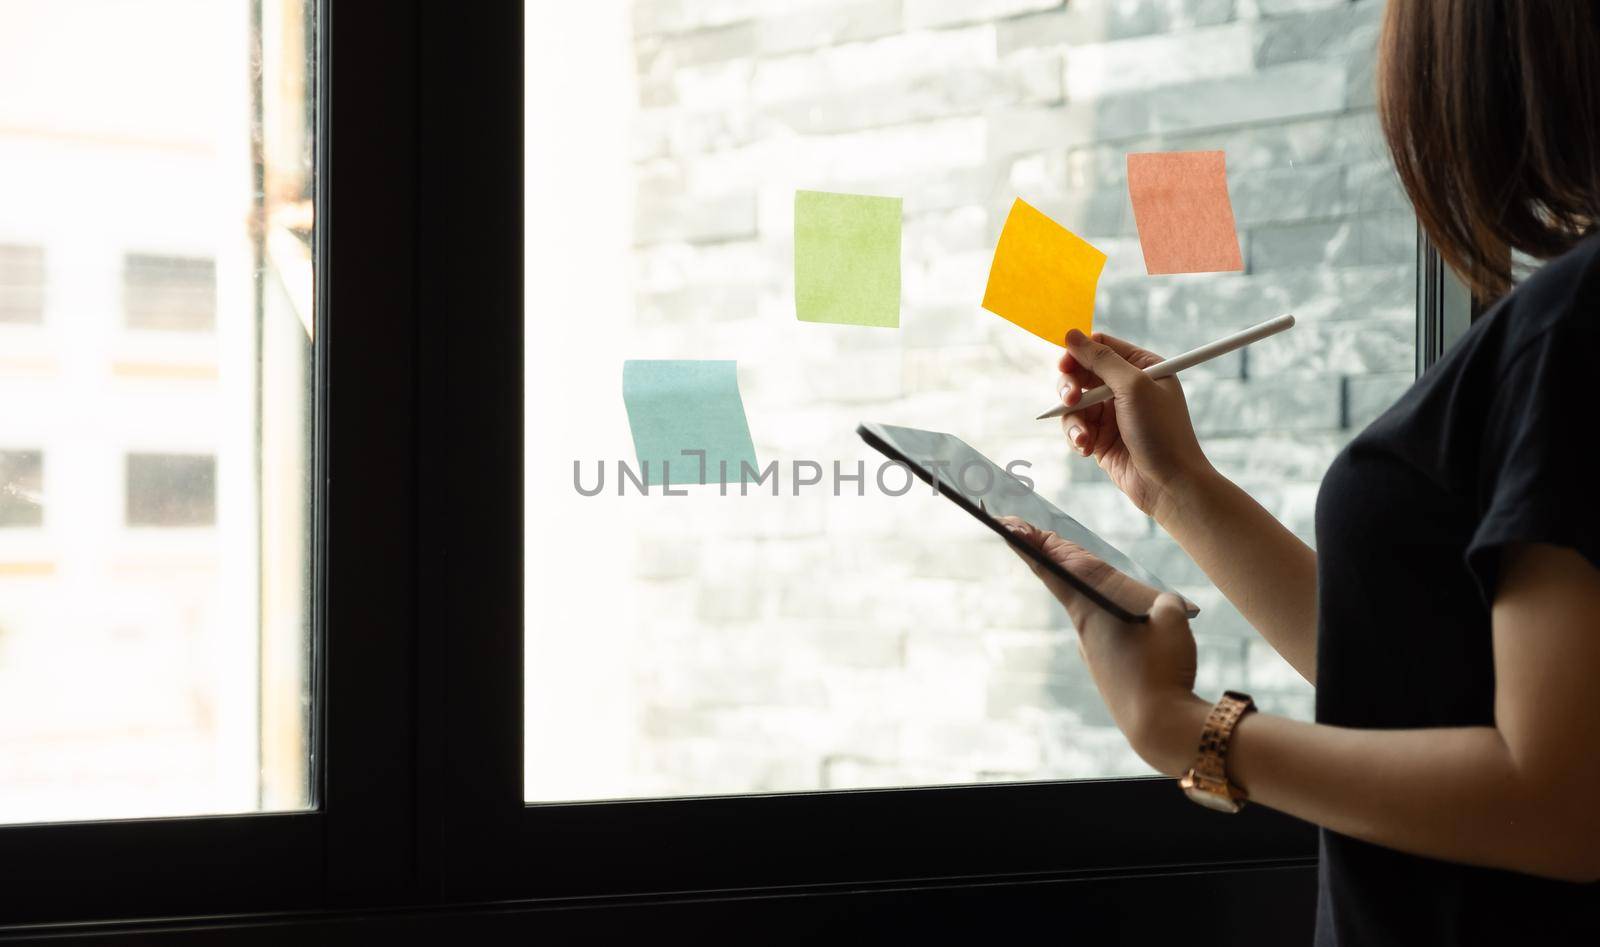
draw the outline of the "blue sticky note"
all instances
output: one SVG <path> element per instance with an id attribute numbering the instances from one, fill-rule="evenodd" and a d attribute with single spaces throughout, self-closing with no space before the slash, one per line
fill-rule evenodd
<path id="1" fill-rule="evenodd" d="M 641 476 L 647 485 L 672 485 L 741 482 L 744 464 L 758 472 L 753 443 L 738 386 L 735 360 L 626 360 L 623 367 L 623 393 Z"/>

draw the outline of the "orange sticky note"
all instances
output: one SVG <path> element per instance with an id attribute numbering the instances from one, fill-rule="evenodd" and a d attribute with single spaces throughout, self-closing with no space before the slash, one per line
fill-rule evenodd
<path id="1" fill-rule="evenodd" d="M 1098 280 L 1107 255 L 1019 198 L 1010 210 L 995 250 L 982 307 L 1053 343 L 1064 346 L 1066 333 L 1075 327 L 1087 334 L 1092 331 L 1093 313 Z"/>
<path id="2" fill-rule="evenodd" d="M 1134 216 L 1149 275 L 1243 270 L 1243 264 L 1228 192 L 1224 151 L 1132 153 L 1127 156 L 1127 180 Z"/>

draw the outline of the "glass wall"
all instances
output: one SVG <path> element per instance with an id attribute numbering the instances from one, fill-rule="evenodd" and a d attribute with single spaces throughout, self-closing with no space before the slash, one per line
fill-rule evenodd
<path id="1" fill-rule="evenodd" d="M 920 488 L 895 497 L 874 480 L 881 459 L 853 433 L 860 421 L 953 432 L 1001 464 L 1024 460 L 1038 491 L 1199 603 L 1200 693 L 1247 689 L 1265 709 L 1308 718 L 1312 692 L 1091 462 L 1067 450 L 1057 424 L 1032 419 L 1054 400 L 1056 348 L 980 308 L 995 243 L 1014 198 L 1026 200 L 1107 253 L 1094 325 L 1168 355 L 1285 311 L 1300 319 L 1292 332 L 1186 373 L 1184 386 L 1208 456 L 1309 541 L 1317 483 L 1336 450 L 1412 381 L 1415 227 L 1377 133 L 1372 75 L 1380 0 L 996 0 L 639 0 L 633 3 L 528 4 L 528 430 L 527 799 L 537 801 L 1119 776 L 1150 773 L 1114 729 L 1081 663 L 1066 615 L 1005 546 L 954 506 Z M 620 483 L 619 461 L 639 467 L 624 392 L 624 360 L 731 360 L 758 464 L 778 463 L 779 490 L 687 486 L 679 497 Z M 897 328 L 802 323 L 795 313 L 793 208 L 797 189 L 880 195 L 902 199 L 900 322 Z M 1245 264 L 1241 273 L 1148 277 L 1124 182 L 1128 152 L 1222 149 Z"/>

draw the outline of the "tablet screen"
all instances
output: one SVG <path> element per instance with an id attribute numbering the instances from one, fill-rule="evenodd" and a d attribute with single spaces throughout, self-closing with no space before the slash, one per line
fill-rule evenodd
<path id="1" fill-rule="evenodd" d="M 1159 591 L 1175 591 L 1146 569 L 1038 494 L 1032 487 L 951 434 L 867 422 L 857 430 L 870 445 L 912 469 L 922 479 L 936 485 L 941 493 L 980 520 L 1016 547 L 1028 554 L 1029 548 L 1002 528 L 996 520 L 1010 515 L 1041 529 L 1055 533 L 1064 545 L 1043 564 L 1085 592 L 1093 601 L 1124 618 L 1136 620 L 1145 616 Z M 1191 618 L 1199 609 L 1185 600 Z"/>

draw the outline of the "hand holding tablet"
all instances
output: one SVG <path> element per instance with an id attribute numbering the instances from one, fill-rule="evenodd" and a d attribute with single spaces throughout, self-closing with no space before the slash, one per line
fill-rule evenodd
<path id="1" fill-rule="evenodd" d="M 1002 516 L 997 520 L 1020 543 L 1034 548 L 1050 560 L 1093 587 L 1109 599 L 1123 604 L 1137 614 L 1149 612 L 1162 592 L 1119 571 L 1078 544 L 1053 532 L 1037 528 L 1018 517 Z M 1076 587 L 1061 582 L 1054 572 L 1039 565 L 1035 558 L 1019 551 L 1019 556 L 1072 613 L 1077 599 L 1084 598 Z"/>
<path id="2" fill-rule="evenodd" d="M 907 466 L 917 477 L 935 486 L 939 493 L 990 528 L 1030 562 L 1037 572 L 1042 570 L 1084 599 L 1125 622 L 1145 622 L 1158 594 L 1174 590 L 1109 543 L 1038 495 L 1032 488 L 953 435 L 873 423 L 857 427 L 863 439 L 886 456 Z M 1034 533 L 1007 527 L 1019 523 L 1056 538 L 1050 546 L 1033 541 Z M 1196 615 L 1199 609 L 1185 601 L 1185 614 Z"/>

